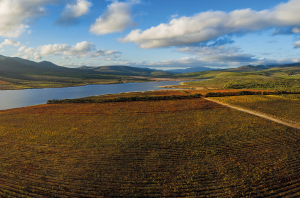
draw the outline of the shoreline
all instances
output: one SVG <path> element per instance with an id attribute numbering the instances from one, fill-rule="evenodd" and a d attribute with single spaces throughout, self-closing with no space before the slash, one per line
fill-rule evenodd
<path id="1" fill-rule="evenodd" d="M 122 80 L 121 82 L 117 83 L 108 83 L 90 84 L 85 84 L 69 86 L 53 87 L 36 87 L 24 88 L 6 89 L 1 89 L 0 87 L 0 91 L 18 90 L 36 89 L 49 89 L 64 88 L 77 87 L 81 87 L 89 85 L 107 85 L 118 84 L 135 83 L 144 83 L 137 80 L 136 82 L 127 82 Z M 152 82 L 169 81 L 190 81 L 193 79 L 182 79 L 164 78 L 155 78 L 147 77 L 137 76 L 139 77 L 135 79 L 143 79 L 150 80 L 147 82 Z M 158 87 L 163 88 L 165 87 L 160 87 L 160 86 Z M 130 77 L 132 77 L 131 75 Z"/>

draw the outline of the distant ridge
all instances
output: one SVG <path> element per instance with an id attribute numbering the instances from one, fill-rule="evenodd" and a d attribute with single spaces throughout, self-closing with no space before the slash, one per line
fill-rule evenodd
<path id="1" fill-rule="evenodd" d="M 300 66 L 300 63 L 290 63 L 292 64 L 275 65 L 261 65 L 255 66 L 249 65 L 241 66 L 236 68 L 228 69 L 225 71 L 242 72 L 251 72 L 255 71 L 264 70 L 275 68 L 280 68 L 293 67 Z"/>
<path id="2" fill-rule="evenodd" d="M 204 71 L 217 70 L 215 69 L 214 69 L 206 67 L 193 67 L 191 68 L 183 69 L 167 70 L 167 72 L 175 73 L 176 74 L 184 73 L 197 72 Z"/>
<path id="3" fill-rule="evenodd" d="M 136 76 L 140 76 L 165 75 L 170 75 L 171 73 L 164 71 L 157 70 L 146 68 L 141 68 L 128 66 L 118 65 L 114 65 L 112 66 L 104 66 L 94 67 L 84 66 L 77 68 L 79 69 L 87 71 L 99 72 L 105 74 L 103 73 L 114 75 L 121 75 Z"/>
<path id="4" fill-rule="evenodd" d="M 22 79 L 32 79 L 28 76 L 36 75 L 43 76 L 72 77 L 73 78 L 99 78 L 99 75 L 105 78 L 111 78 L 106 75 L 119 76 L 135 76 L 156 76 L 171 75 L 173 74 L 164 71 L 154 70 L 146 68 L 141 68 L 126 66 L 113 66 L 91 67 L 84 66 L 77 68 L 69 68 L 57 65 L 49 61 L 45 61 L 37 62 L 17 57 L 7 57 L 0 54 L 0 77 L 4 77 Z"/>

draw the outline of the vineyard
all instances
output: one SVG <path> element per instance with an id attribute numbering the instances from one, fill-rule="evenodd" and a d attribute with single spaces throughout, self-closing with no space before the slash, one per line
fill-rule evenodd
<path id="1" fill-rule="evenodd" d="M 300 155 L 299 151 L 300 141 L 300 131 L 254 116 L 228 108 L 200 98 L 195 99 L 143 101 L 111 103 L 66 104 L 52 104 L 0 111 L 0 197 L 267 197 L 291 197 L 300 196 Z"/>
<path id="2" fill-rule="evenodd" d="M 300 123 L 300 94 L 284 94 L 280 95 L 250 95 L 246 96 L 218 97 L 212 98 L 215 100 L 245 108 L 267 114 L 285 121 L 293 123 Z"/>

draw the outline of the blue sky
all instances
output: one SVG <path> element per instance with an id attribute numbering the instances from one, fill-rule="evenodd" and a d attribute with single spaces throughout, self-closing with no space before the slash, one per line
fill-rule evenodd
<path id="1" fill-rule="evenodd" d="M 161 69 L 172 69 L 202 66 L 216 68 L 230 68 L 245 65 L 278 64 L 300 62 L 300 0 L 254 0 L 250 1 L 230 0 L 127 0 L 113 0 L 109 1 L 103 0 L 0 0 L 0 54 L 7 56 L 16 56 L 40 62 L 46 60 L 66 67 L 116 65 L 123 65 Z"/>

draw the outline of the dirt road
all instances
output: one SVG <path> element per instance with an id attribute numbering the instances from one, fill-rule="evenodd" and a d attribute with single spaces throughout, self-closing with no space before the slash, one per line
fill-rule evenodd
<path id="1" fill-rule="evenodd" d="M 208 98 L 203 98 L 205 99 L 219 104 L 227 107 L 241 111 L 247 113 L 264 118 L 281 124 L 298 129 L 300 129 L 300 125 L 298 124 L 291 123 L 277 119 L 265 114 L 255 111 L 248 110 L 243 108 L 231 105 L 221 102 Z"/>

